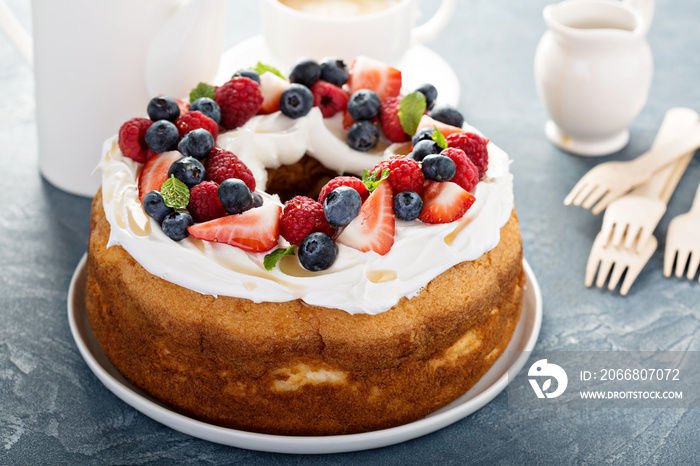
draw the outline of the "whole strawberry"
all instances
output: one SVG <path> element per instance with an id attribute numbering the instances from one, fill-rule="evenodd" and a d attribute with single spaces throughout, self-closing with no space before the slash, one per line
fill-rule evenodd
<path id="1" fill-rule="evenodd" d="M 181 114 L 175 122 L 175 126 L 177 127 L 179 133 L 180 139 L 188 133 L 196 129 L 205 129 L 216 139 L 218 135 L 218 126 L 216 122 L 199 111 L 188 111 L 182 114 Z"/>
<path id="2" fill-rule="evenodd" d="M 299 245 L 304 238 L 308 235 L 315 232 L 321 232 L 331 236 L 333 235 L 333 230 L 328 223 L 324 214 L 323 206 L 319 203 L 310 198 L 303 196 L 297 196 L 286 202 L 280 220 L 280 235 L 292 244 Z"/>
<path id="3" fill-rule="evenodd" d="M 369 195 L 367 188 L 361 180 L 352 176 L 340 176 L 332 179 L 321 189 L 318 197 L 318 201 L 321 205 L 325 200 L 326 196 L 332 191 L 341 186 L 347 186 L 357 190 L 363 202 L 366 200 Z"/>
<path id="4" fill-rule="evenodd" d="M 220 184 L 225 180 L 231 178 L 236 178 L 242 180 L 252 192 L 255 190 L 256 182 L 250 169 L 233 153 L 217 147 L 214 147 L 205 161 L 206 179 Z"/>
<path id="5" fill-rule="evenodd" d="M 263 101 L 263 97 L 258 83 L 249 78 L 241 76 L 237 76 L 219 87 L 215 89 L 214 98 L 215 102 L 219 105 L 221 112 L 221 125 L 226 129 L 232 129 L 243 125 L 259 111 Z"/>
<path id="6" fill-rule="evenodd" d="M 399 107 L 401 101 L 400 97 L 389 97 L 382 102 L 380 114 L 380 121 L 384 135 L 392 142 L 404 142 L 410 140 L 409 136 L 405 133 L 400 121 L 398 113 Z"/>
<path id="7" fill-rule="evenodd" d="M 441 155 L 446 156 L 453 160 L 456 166 L 456 170 L 455 174 L 450 181 L 455 183 L 470 193 L 479 182 L 479 173 L 477 168 L 474 164 L 461 149 L 449 147 L 441 152 Z"/>
<path id="8" fill-rule="evenodd" d="M 154 155 L 153 151 L 149 149 L 145 141 L 145 134 L 149 127 L 153 124 L 152 120 L 145 118 L 132 118 L 124 123 L 120 126 L 118 137 L 118 144 L 121 151 L 126 157 L 130 158 L 139 163 L 145 163 L 150 157 Z"/>
<path id="9" fill-rule="evenodd" d="M 392 188 L 394 194 L 407 190 L 413 191 L 420 195 L 423 193 L 424 175 L 418 162 L 405 156 L 401 155 L 381 162 L 372 169 L 371 173 L 379 173 L 388 168 L 389 174 L 388 180 Z"/>
<path id="10" fill-rule="evenodd" d="M 479 175 L 479 179 L 483 179 L 488 167 L 488 154 L 487 145 L 490 140 L 474 133 L 463 132 L 447 135 L 446 140 L 449 147 L 454 147 L 462 150 L 478 169 Z"/>
<path id="11" fill-rule="evenodd" d="M 213 181 L 205 181 L 190 188 L 190 199 L 187 208 L 195 222 L 204 222 L 225 216 L 226 212 L 218 197 L 218 192 L 219 184 Z"/>

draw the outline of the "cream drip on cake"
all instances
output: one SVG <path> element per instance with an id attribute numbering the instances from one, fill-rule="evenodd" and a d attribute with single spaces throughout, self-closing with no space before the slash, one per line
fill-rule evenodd
<path id="1" fill-rule="evenodd" d="M 243 298 L 258 302 L 281 302 L 300 299 L 309 304 L 341 309 L 352 314 L 377 314 L 388 310 L 404 297 L 412 298 L 436 276 L 459 263 L 476 259 L 499 244 L 501 227 L 506 224 L 513 208 L 513 189 L 508 155 L 492 143 L 488 144 L 489 166 L 484 179 L 478 183 L 474 193 L 476 200 L 465 216 L 451 223 L 437 224 L 396 221 L 395 243 L 386 255 L 364 252 L 339 244 L 337 259 L 328 270 L 312 273 L 303 269 L 294 256 L 284 257 L 276 268 L 268 272 L 263 265 L 264 253 L 251 253 L 230 245 L 204 241 L 191 237 L 176 243 L 165 235 L 156 221 L 146 216 L 139 200 L 137 185 L 141 164 L 123 156 L 117 144 L 117 137 L 106 140 L 101 163 L 104 211 L 111 227 L 109 246 L 120 245 L 150 273 L 178 285 L 204 294 Z M 261 192 L 259 188 L 266 185 L 267 169 L 295 163 L 307 153 L 330 169 L 343 173 L 360 174 L 391 155 L 397 146 L 392 145 L 371 153 L 363 153 L 349 148 L 340 136 L 340 116 L 324 119 L 316 107 L 305 116 L 294 121 L 278 112 L 253 117 L 241 127 L 218 136 L 217 145 L 236 154 L 251 170 L 265 202 L 283 205 L 278 196 Z M 281 237 L 280 246 L 289 245 Z M 477 132 L 474 128 L 466 127 L 466 131 Z"/>

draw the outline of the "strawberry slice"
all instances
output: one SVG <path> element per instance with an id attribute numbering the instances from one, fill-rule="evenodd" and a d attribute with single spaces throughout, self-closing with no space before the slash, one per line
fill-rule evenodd
<path id="1" fill-rule="evenodd" d="M 261 114 L 267 114 L 275 112 L 279 110 L 279 104 L 282 91 L 290 85 L 289 81 L 282 78 L 271 72 L 265 72 L 260 75 L 260 91 L 263 97 L 263 101 L 258 112 Z"/>
<path id="2" fill-rule="evenodd" d="M 358 56 L 353 61 L 349 67 L 350 77 L 348 81 L 349 91 L 349 95 L 360 89 L 369 89 L 377 93 L 382 101 L 389 97 L 394 97 L 399 95 L 402 83 L 402 78 L 401 71 L 377 60 L 364 56 Z"/>
<path id="3" fill-rule="evenodd" d="M 394 243 L 395 227 L 395 222 L 393 210 L 392 186 L 386 180 L 381 182 L 362 205 L 360 212 L 356 218 L 349 223 L 336 239 L 337 242 L 364 252 L 373 251 L 381 255 L 388 253 Z"/>
<path id="4" fill-rule="evenodd" d="M 229 244 L 250 252 L 264 252 L 277 245 L 280 229 L 280 216 L 282 209 L 279 205 L 268 203 L 260 207 L 254 208 L 237 215 L 230 215 L 206 222 L 195 224 L 187 228 L 190 234 L 194 237 L 203 240 Z"/>
<path id="5" fill-rule="evenodd" d="M 152 190 L 160 190 L 162 183 L 168 179 L 168 171 L 173 162 L 181 158 L 182 154 L 177 151 L 170 151 L 151 157 L 144 165 L 139 175 L 138 184 L 138 192 L 141 203 L 145 195 Z"/>
<path id="6" fill-rule="evenodd" d="M 420 220 L 427 223 L 449 223 L 462 217 L 472 205 L 476 198 L 470 193 L 455 183 L 451 182 L 444 182 L 428 181 L 425 186 L 423 198 L 423 209 L 419 217 Z"/>
<path id="7" fill-rule="evenodd" d="M 424 128 L 428 127 L 432 128 L 436 126 L 442 134 L 442 135 L 446 137 L 451 134 L 456 133 L 461 133 L 465 132 L 463 129 L 450 125 L 444 123 L 436 120 L 426 114 L 424 114 L 418 124 L 416 132 Z"/>

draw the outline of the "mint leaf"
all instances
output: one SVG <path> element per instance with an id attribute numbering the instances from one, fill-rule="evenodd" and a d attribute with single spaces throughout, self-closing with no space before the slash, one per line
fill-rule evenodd
<path id="1" fill-rule="evenodd" d="M 214 87 L 201 81 L 195 88 L 190 91 L 189 98 L 190 104 L 196 100 L 202 97 L 207 97 L 213 100 L 214 98 Z"/>
<path id="2" fill-rule="evenodd" d="M 444 136 L 440 131 L 436 125 L 434 125 L 434 131 L 431 137 L 433 141 L 437 143 L 442 149 L 446 149 L 448 146 L 447 142 Z"/>
<path id="3" fill-rule="evenodd" d="M 264 267 L 267 271 L 271 271 L 276 266 L 279 261 L 284 256 L 294 255 L 294 252 L 296 248 L 296 245 L 293 245 L 287 248 L 279 248 L 272 252 L 264 256 L 263 263 Z"/>
<path id="4" fill-rule="evenodd" d="M 186 208 L 189 202 L 190 196 L 188 187 L 180 180 L 171 175 L 172 176 L 161 185 L 161 192 L 165 205 L 174 209 L 182 208 Z"/>
<path id="5" fill-rule="evenodd" d="M 401 101 L 399 105 L 398 115 L 402 127 L 405 133 L 411 136 L 415 134 L 419 123 L 426 109 L 426 102 L 425 95 L 420 92 L 416 91 L 405 96 Z"/>
<path id="6" fill-rule="evenodd" d="M 253 66 L 251 69 L 261 75 L 266 72 L 270 72 L 278 76 L 283 79 L 287 79 L 279 70 L 274 67 L 270 65 L 265 64 L 259 61 L 258 61 L 254 68 Z"/>
<path id="7" fill-rule="evenodd" d="M 370 193 L 380 184 L 380 182 L 389 177 L 389 170 L 387 169 L 382 170 L 381 173 L 376 172 L 372 173 L 365 169 L 362 176 L 362 181 L 365 185 Z"/>

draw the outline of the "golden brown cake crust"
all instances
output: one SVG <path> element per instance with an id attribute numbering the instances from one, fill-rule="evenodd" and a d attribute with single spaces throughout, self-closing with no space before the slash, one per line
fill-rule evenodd
<path id="1" fill-rule="evenodd" d="M 120 246 L 106 247 L 110 231 L 99 192 L 93 202 L 89 245 L 86 302 L 88 317 L 98 342 L 116 368 L 135 385 L 184 414 L 216 424 L 250 431 L 291 435 L 323 435 L 359 432 L 389 427 L 416 420 L 460 396 L 483 375 L 508 344 L 521 312 L 524 280 L 521 241 L 515 210 L 502 230 L 498 246 L 475 261 L 461 263 L 436 277 L 413 299 L 402 298 L 392 309 L 377 315 L 352 315 L 340 310 L 308 305 L 299 300 L 281 303 L 255 303 L 245 299 L 202 295 L 151 275 Z"/>

